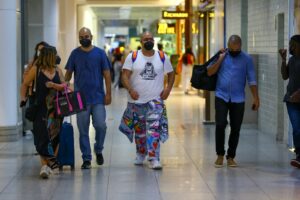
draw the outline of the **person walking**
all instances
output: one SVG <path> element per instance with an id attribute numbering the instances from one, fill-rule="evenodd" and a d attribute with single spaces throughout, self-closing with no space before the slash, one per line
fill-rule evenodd
<path id="1" fill-rule="evenodd" d="M 291 37 L 289 44 L 289 53 L 291 56 L 286 64 L 287 58 L 287 49 L 279 49 L 279 53 L 282 59 L 281 71 L 282 77 L 285 80 L 289 79 L 287 87 L 287 91 L 284 97 L 284 101 L 286 104 L 289 117 L 292 125 L 293 131 L 293 141 L 295 149 L 296 158 L 291 160 L 290 164 L 295 167 L 300 168 L 300 35 L 295 35 Z"/>
<path id="2" fill-rule="evenodd" d="M 113 88 L 118 89 L 119 89 L 120 83 L 120 78 L 122 66 L 122 58 L 123 56 L 121 52 L 120 53 L 120 48 L 117 48 L 113 56 L 114 58 L 113 64 L 114 74 L 114 81 Z"/>
<path id="3" fill-rule="evenodd" d="M 24 66 L 25 68 L 23 74 L 23 81 L 32 67 L 35 65 L 41 50 L 44 46 L 49 46 L 49 44 L 43 41 L 37 43 L 34 50 L 34 55 L 32 59 Z M 26 94 L 27 98 L 26 99 L 28 100 L 28 104 L 27 104 L 29 106 L 33 104 L 35 99 L 35 85 L 33 80 L 29 85 L 28 88 L 28 90 Z M 25 136 L 27 131 L 30 130 L 34 135 L 33 131 L 32 122 L 26 119 L 24 119 L 23 122 L 23 136 Z M 21 107 L 22 107 L 27 105 L 22 105 Z M 26 104 L 27 103 L 27 102 L 23 102 Z M 34 143 L 35 145 L 35 140 Z"/>
<path id="4" fill-rule="evenodd" d="M 43 41 L 40 42 L 35 45 L 35 50 L 33 58 L 27 65 L 24 71 L 23 76 L 23 80 L 33 66 L 36 65 L 37 60 L 39 55 L 40 55 L 41 49 L 46 46 L 50 46 L 47 42 Z M 34 93 L 35 88 L 33 88 L 34 84 L 34 80 L 29 86 L 27 95 L 28 95 L 29 102 L 31 105 L 34 101 Z"/>
<path id="5" fill-rule="evenodd" d="M 35 81 L 36 88 L 35 93 L 35 98 L 34 100 L 37 112 L 35 114 L 33 125 L 33 132 L 36 149 L 40 157 L 42 166 L 40 173 L 41 178 L 48 178 L 52 171 L 52 169 L 58 168 L 59 164 L 56 159 L 59 141 L 59 133 L 62 121 L 62 118 L 55 116 L 54 101 L 56 94 L 56 90 L 63 90 L 64 88 L 62 71 L 56 67 L 55 60 L 56 62 L 56 51 L 55 47 L 45 46 L 40 50 L 40 54 L 33 65 L 24 77 L 20 92 L 21 100 L 20 106 L 24 106 L 27 100 L 26 93 L 32 81 Z"/>
<path id="6" fill-rule="evenodd" d="M 182 56 L 182 76 L 182 81 L 183 89 L 185 94 L 188 94 L 191 89 L 191 85 L 190 82 L 192 74 L 193 67 L 195 58 L 193 53 L 191 47 L 188 47 L 185 52 Z"/>
<path id="7" fill-rule="evenodd" d="M 217 72 L 218 76 L 215 94 L 215 123 L 216 121 L 215 137 L 217 158 L 215 162 L 215 167 L 222 167 L 225 153 L 225 130 L 228 123 L 227 120 L 227 116 L 229 113 L 230 127 L 230 132 L 228 144 L 228 148 L 226 157 L 228 167 L 236 167 L 237 165 L 234 159 L 236 155 L 236 151 L 238 144 L 241 125 L 243 120 L 245 104 L 245 85 L 247 80 L 253 97 L 252 110 L 258 110 L 260 104 L 254 67 L 252 59 L 247 53 L 241 51 L 242 41 L 239 35 L 230 35 L 228 42 L 228 50 L 222 49 L 222 52 L 216 62 L 209 66 L 207 74 L 210 76 Z"/>
<path id="8" fill-rule="evenodd" d="M 79 138 L 80 148 L 82 155 L 83 162 L 81 166 L 82 169 L 90 169 L 92 157 L 89 136 L 90 117 L 92 116 L 92 123 L 95 130 L 95 136 L 94 151 L 96 155 L 96 161 L 98 165 L 102 165 L 104 161 L 102 152 L 104 147 L 104 142 L 107 128 L 106 123 L 106 114 L 105 105 L 109 105 L 111 102 L 111 78 L 110 71 L 111 65 L 106 55 L 105 51 L 93 45 L 92 42 L 93 37 L 89 28 L 84 27 L 79 30 L 79 41 L 81 45 L 72 51 L 65 67 L 66 71 L 65 78 L 66 81 L 70 81 L 74 71 L 74 84 L 75 90 L 80 90 L 84 95 L 86 99 L 87 107 L 86 111 L 81 112 L 77 114 L 77 124 L 79 131 Z M 105 81 L 105 91 L 104 89 L 103 78 Z"/>
<path id="9" fill-rule="evenodd" d="M 122 77 L 123 84 L 128 92 L 128 103 L 120 124 L 119 130 L 127 136 L 132 143 L 133 141 L 133 134 L 136 145 L 136 158 L 134 164 L 138 165 L 142 165 L 147 155 L 149 162 L 149 167 L 152 169 L 161 169 L 162 167 L 160 160 L 160 142 L 166 141 L 168 137 L 166 110 L 164 102 L 168 97 L 171 91 L 174 81 L 174 73 L 170 61 L 163 52 L 153 50 L 154 40 L 152 33 L 146 32 L 141 35 L 141 43 L 142 49 L 131 53 L 127 57 L 123 66 Z M 164 74 L 167 74 L 167 84 L 164 88 Z"/>

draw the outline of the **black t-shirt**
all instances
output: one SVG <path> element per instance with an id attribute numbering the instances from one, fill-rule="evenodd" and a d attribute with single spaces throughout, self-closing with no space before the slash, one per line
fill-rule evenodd
<path id="1" fill-rule="evenodd" d="M 289 101 L 290 96 L 296 91 L 300 89 L 300 57 L 293 56 L 289 59 L 288 66 L 288 71 L 289 79 L 287 87 L 287 92 L 284 98 L 284 101 Z"/>

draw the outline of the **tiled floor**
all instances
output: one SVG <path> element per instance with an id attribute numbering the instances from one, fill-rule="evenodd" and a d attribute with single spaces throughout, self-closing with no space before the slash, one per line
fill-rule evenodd
<path id="1" fill-rule="evenodd" d="M 38 157 L 34 156 L 35 152 L 31 135 L 21 138 L 18 142 L 6 143 L 0 143 L 0 200 L 59 200 L 63 199 L 82 200 L 168 200 L 269 200 L 300 200 L 300 170 L 289 167 L 289 161 L 293 156 L 284 145 L 275 142 L 275 138 L 250 129 L 242 130 L 236 159 L 240 167 L 235 168 L 215 168 L 213 163 L 216 158 L 214 148 L 214 125 L 203 126 L 203 100 L 195 95 L 184 96 L 182 91 L 174 90 L 167 104 L 168 113 L 170 124 L 170 139 L 162 145 L 161 158 L 164 167 L 162 171 L 153 171 L 146 166 L 140 167 L 134 166 L 135 148 L 117 129 L 122 112 L 126 104 L 125 91 L 119 90 L 114 93 L 113 104 L 107 108 L 107 117 L 108 131 L 105 144 L 104 156 L 105 160 L 104 166 L 98 167 L 94 160 L 92 169 L 83 171 L 80 169 L 81 161 L 78 145 L 78 130 L 75 131 L 76 161 L 76 170 L 72 172 L 66 168 L 63 172 L 52 175 L 49 180 L 41 180 L 38 175 L 40 168 Z M 90 138 L 93 139 L 93 132 Z"/>

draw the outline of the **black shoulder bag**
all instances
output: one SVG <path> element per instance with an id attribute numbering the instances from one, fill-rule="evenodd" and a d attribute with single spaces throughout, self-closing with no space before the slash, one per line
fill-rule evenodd
<path id="1" fill-rule="evenodd" d="M 191 85 L 193 88 L 211 91 L 214 91 L 216 87 L 217 77 L 217 73 L 211 76 L 208 76 L 207 73 L 207 66 L 213 61 L 218 58 L 221 52 L 220 51 L 218 52 L 206 62 L 204 64 L 200 65 L 194 65 L 191 80 Z"/>
<path id="2" fill-rule="evenodd" d="M 34 98 L 34 102 L 30 104 L 29 105 L 25 110 L 25 118 L 30 121 L 33 122 L 35 119 L 38 112 L 37 96 L 35 94 Z M 36 89 L 38 75 L 39 71 L 39 69 L 37 66 L 37 71 L 36 73 L 34 86 Z"/>

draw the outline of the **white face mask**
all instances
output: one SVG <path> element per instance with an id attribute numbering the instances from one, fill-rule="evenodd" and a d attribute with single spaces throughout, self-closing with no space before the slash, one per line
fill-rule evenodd
<path id="1" fill-rule="evenodd" d="M 38 57 L 40 55 L 40 51 L 38 49 L 37 54 Z"/>

